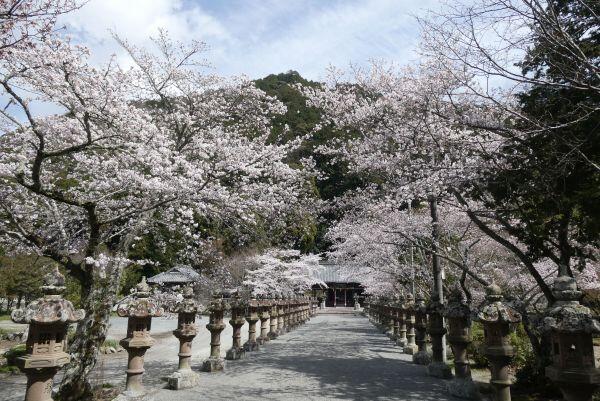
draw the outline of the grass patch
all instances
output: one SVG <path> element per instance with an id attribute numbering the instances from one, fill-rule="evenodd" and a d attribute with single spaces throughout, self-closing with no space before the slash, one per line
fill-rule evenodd
<path id="1" fill-rule="evenodd" d="M 0 314 L 0 321 L 7 321 L 11 320 L 10 314 Z"/>
<path id="2" fill-rule="evenodd" d="M 0 373 L 16 374 L 20 372 L 19 368 L 16 366 L 10 365 L 6 365 L 4 366 L 0 366 Z"/>
<path id="3" fill-rule="evenodd" d="M 119 343 L 117 340 L 111 339 L 106 339 L 103 344 L 102 346 L 105 347 L 111 347 L 115 348 L 115 349 L 119 347 Z"/>

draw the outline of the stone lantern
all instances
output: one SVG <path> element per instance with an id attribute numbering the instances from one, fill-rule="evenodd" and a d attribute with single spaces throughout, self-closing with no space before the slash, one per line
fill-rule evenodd
<path id="1" fill-rule="evenodd" d="M 417 352 L 413 356 L 413 363 L 421 365 L 427 365 L 431 363 L 431 356 L 427 350 L 427 320 L 426 307 L 424 299 L 422 296 L 417 296 L 414 307 L 413 306 L 415 317 L 415 342 L 417 346 Z"/>
<path id="2" fill-rule="evenodd" d="M 124 394 L 128 396 L 134 396 L 142 394 L 145 391 L 142 383 L 142 378 L 144 371 L 144 356 L 147 350 L 154 345 L 155 341 L 150 334 L 152 318 L 162 316 L 163 310 L 154 299 L 150 297 L 150 288 L 146 281 L 146 277 L 142 277 L 142 281 L 136 285 L 135 289 L 132 289 L 132 294 L 117 306 L 117 313 L 119 317 L 128 317 L 127 337 L 121 340 L 120 345 L 128 352 L 128 359 L 126 387 Z"/>
<path id="3" fill-rule="evenodd" d="M 434 292 L 427 307 L 428 321 L 428 331 L 431 338 L 432 358 L 432 362 L 426 367 L 430 376 L 447 379 L 452 377 L 451 367 L 446 362 L 445 346 L 444 342 L 447 331 L 444 324 L 444 306 L 439 300 L 438 294 Z"/>
<path id="4" fill-rule="evenodd" d="M 468 345 L 472 342 L 471 331 L 471 311 L 460 288 L 456 286 L 450 294 L 448 300 L 448 304 L 445 310 L 445 315 L 448 320 L 448 334 L 447 338 L 454 354 L 455 377 L 447 385 L 449 393 L 460 398 L 479 399 L 480 395 L 477 388 L 472 379 L 470 367 L 468 359 L 467 350 Z"/>
<path id="5" fill-rule="evenodd" d="M 395 310 L 393 301 L 387 301 L 384 306 L 385 322 L 383 328 L 383 332 L 389 336 L 387 337 L 393 338 L 393 335 L 395 323 L 396 320 L 394 316 L 394 310 Z"/>
<path id="6" fill-rule="evenodd" d="M 278 304 L 276 298 L 272 300 L 270 307 L 270 319 L 269 326 L 270 324 L 270 329 L 267 335 L 268 335 L 269 339 L 274 339 L 278 337 L 277 329 L 278 327 Z"/>
<path id="7" fill-rule="evenodd" d="M 393 341 L 396 342 L 399 337 L 400 323 L 399 319 L 400 309 L 400 299 L 397 295 L 394 301 L 389 306 L 388 311 L 390 322 L 389 326 L 391 330 L 387 332 L 388 337 Z"/>
<path id="8" fill-rule="evenodd" d="M 486 299 L 476 316 L 476 320 L 482 322 L 484 329 L 484 338 L 485 346 L 484 353 L 490 363 L 491 379 L 490 383 L 494 386 L 495 394 L 495 401 L 511 401 L 510 387 L 511 383 L 508 372 L 508 367 L 514 355 L 514 349 L 509 340 L 509 335 L 514 328 L 514 325 L 521 321 L 521 315 L 514 309 L 502 302 L 503 298 L 500 287 L 495 284 L 492 284 L 486 288 Z"/>
<path id="9" fill-rule="evenodd" d="M 17 364 L 27 377 L 27 387 L 24 401 L 52 401 L 52 393 L 53 379 L 58 370 L 69 362 L 71 358 L 67 351 L 67 332 L 70 324 L 79 321 L 85 317 L 85 312 L 81 310 L 75 310 L 71 302 L 62 298 L 61 294 L 65 291 L 65 280 L 56 267 L 53 272 L 48 273 L 45 277 L 41 289 L 44 296 L 32 302 L 24 309 L 14 310 L 11 315 L 12 322 L 29 324 L 29 332 L 26 343 L 26 355 L 17 358 Z"/>
<path id="10" fill-rule="evenodd" d="M 255 299 L 251 299 L 248 303 L 248 312 L 246 316 L 246 321 L 248 322 L 249 328 L 248 332 L 249 334 L 248 339 L 244 345 L 244 350 L 248 352 L 257 351 L 259 350 L 259 344 L 256 338 L 256 323 L 260 320 L 258 316 L 259 301 Z"/>
<path id="11" fill-rule="evenodd" d="M 552 352 L 553 360 L 552 365 L 546 368 L 546 376 L 556 383 L 567 401 L 591 401 L 593 393 L 600 383 L 600 370 L 595 366 L 592 335 L 600 333 L 600 325 L 592 316 L 590 309 L 578 303 L 582 294 L 578 289 L 574 279 L 567 276 L 560 276 L 554 281 L 553 292 L 556 301 L 547 311 L 544 320 L 544 329 L 550 332 L 552 343 Z"/>
<path id="12" fill-rule="evenodd" d="M 270 317 L 270 313 L 269 315 L 270 310 L 271 300 L 263 299 L 259 301 L 260 308 L 259 309 L 258 316 L 260 320 L 261 324 L 261 332 L 259 337 L 257 341 L 261 346 L 270 340 L 268 336 Z"/>
<path id="13" fill-rule="evenodd" d="M 284 323 L 285 305 L 285 301 L 281 296 L 277 295 L 276 294 L 275 301 L 273 301 L 277 304 L 278 308 L 277 332 L 278 335 L 281 335 L 285 333 Z"/>
<path id="14" fill-rule="evenodd" d="M 230 305 L 231 311 L 231 318 L 229 322 L 233 329 L 232 340 L 232 347 L 226 352 L 226 360 L 234 360 L 243 359 L 245 356 L 245 351 L 241 343 L 241 328 L 245 323 L 245 312 L 247 305 L 245 301 L 241 299 L 239 292 L 236 292 Z"/>
<path id="15" fill-rule="evenodd" d="M 406 336 L 406 344 L 403 349 L 404 354 L 414 355 L 417 351 L 417 346 L 415 342 L 415 323 L 414 298 L 412 294 L 408 294 L 406 297 L 405 310 Z"/>
<path id="16" fill-rule="evenodd" d="M 401 296 L 397 305 L 398 305 L 396 311 L 397 315 L 398 327 L 398 335 L 396 339 L 396 345 L 397 345 L 403 348 L 407 343 L 407 339 L 406 335 L 407 331 L 406 322 L 406 314 L 405 297 Z"/>
<path id="17" fill-rule="evenodd" d="M 286 333 L 290 331 L 291 331 L 290 323 L 291 307 L 291 302 L 292 302 L 291 298 L 286 296 L 285 299 L 284 313 L 283 328 L 283 332 Z"/>
<path id="18" fill-rule="evenodd" d="M 191 368 L 192 342 L 198 331 L 196 323 L 196 317 L 198 313 L 198 306 L 194 298 L 194 294 L 192 286 L 185 286 L 183 289 L 183 299 L 175 304 L 171 312 L 178 314 L 178 324 L 177 329 L 173 331 L 173 335 L 178 339 L 180 343 L 178 356 L 179 360 L 178 370 L 167 379 L 169 388 L 176 390 L 192 387 L 198 384 L 199 377 Z"/>
<path id="19" fill-rule="evenodd" d="M 220 349 L 220 336 L 225 327 L 223 320 L 224 313 L 228 307 L 227 303 L 223 300 L 221 292 L 213 292 L 213 298 L 207 308 L 209 314 L 209 323 L 205 326 L 211 332 L 211 348 L 210 357 L 202 363 L 202 370 L 206 372 L 210 372 L 223 371 L 226 362 L 221 358 Z"/>

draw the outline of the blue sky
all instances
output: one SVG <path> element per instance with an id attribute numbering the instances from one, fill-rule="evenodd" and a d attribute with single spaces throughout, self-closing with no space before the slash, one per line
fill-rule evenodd
<path id="1" fill-rule="evenodd" d="M 329 64 L 345 68 L 349 63 L 362 64 L 371 59 L 382 59 L 402 64 L 418 58 L 414 51 L 418 42 L 419 28 L 414 16 L 423 14 L 426 10 L 439 8 L 439 1 L 429 0 L 236 0 L 91 0 L 83 8 L 64 17 L 62 21 L 77 40 L 90 46 L 98 63 L 107 60 L 111 54 L 123 55 L 109 34 L 111 30 L 139 45 L 147 45 L 149 36 L 154 35 L 159 28 L 166 28 L 174 38 L 184 41 L 192 39 L 202 40 L 211 46 L 207 58 L 217 72 L 226 75 L 245 74 L 255 78 L 292 69 L 311 79 L 322 79 Z"/>

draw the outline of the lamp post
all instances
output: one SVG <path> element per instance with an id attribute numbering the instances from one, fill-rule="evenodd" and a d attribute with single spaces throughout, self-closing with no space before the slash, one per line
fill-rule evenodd
<path id="1" fill-rule="evenodd" d="M 171 312 L 178 314 L 178 324 L 177 329 L 173 331 L 173 335 L 179 340 L 179 351 L 178 355 L 179 359 L 178 370 L 167 379 L 169 388 L 176 390 L 192 387 L 198 384 L 199 376 L 191 368 L 192 342 L 197 334 L 198 330 L 196 323 L 196 318 L 198 311 L 198 306 L 194 298 L 193 287 L 191 285 L 183 287 L 183 300 L 176 303 Z"/>
<path id="2" fill-rule="evenodd" d="M 426 307 L 424 299 L 420 294 L 416 298 L 414 307 L 415 319 L 415 340 L 418 350 L 413 356 L 413 363 L 421 365 L 428 365 L 431 361 L 431 356 L 427 350 L 427 318 Z"/>
<path id="3" fill-rule="evenodd" d="M 475 399 L 479 399 L 480 395 L 477 388 L 472 379 L 470 367 L 467 352 L 467 348 L 472 341 L 471 332 L 471 311 L 460 288 L 456 286 L 449 295 L 448 302 L 445 312 L 448 324 L 448 340 L 454 354 L 455 376 L 447 385 L 448 391 L 453 395 L 460 398 Z"/>
<path id="4" fill-rule="evenodd" d="M 246 302 L 241 299 L 239 292 L 236 292 L 230 305 L 231 311 L 231 318 L 229 322 L 233 329 L 232 340 L 232 347 L 226 352 L 226 360 L 234 360 L 243 359 L 245 356 L 245 351 L 241 343 L 241 328 L 245 322 L 245 317 Z"/>
<path id="5" fill-rule="evenodd" d="M 600 383 L 600 370 L 595 366 L 592 335 L 600 333 L 600 324 L 592 317 L 590 309 L 578 303 L 582 294 L 578 289 L 575 280 L 568 276 L 560 276 L 555 281 L 553 287 L 553 294 L 556 301 L 547 311 L 544 321 L 544 328 L 551 334 L 553 360 L 552 365 L 546 368 L 546 376 L 556 383 L 567 401 L 591 401 L 594 392 Z"/>
<path id="6" fill-rule="evenodd" d="M 445 345 L 445 335 L 447 331 L 444 325 L 444 319 L 443 314 L 444 310 L 444 306 L 440 299 L 439 294 L 434 292 L 427 307 L 428 321 L 428 331 L 431 338 L 432 356 L 432 360 L 427 369 L 430 376 L 447 379 L 452 377 L 452 373 L 450 368 L 446 362 Z"/>
<path id="7" fill-rule="evenodd" d="M 213 293 L 213 298 L 207 309 L 210 315 L 209 322 L 205 327 L 211 332 L 211 338 L 210 347 L 211 345 L 210 357 L 203 362 L 202 369 L 203 371 L 210 372 L 223 371 L 226 362 L 220 357 L 220 336 L 225 327 L 223 320 L 224 313 L 227 308 L 227 305 L 223 299 L 220 292 Z"/>
<path id="8" fill-rule="evenodd" d="M 27 375 L 27 385 L 25 397 L 25 401 L 52 401 L 52 391 L 53 379 L 58 370 L 70 362 L 71 357 L 67 352 L 67 332 L 70 324 L 79 321 L 85 317 L 85 312 L 81 310 L 75 310 L 71 302 L 62 298 L 62 294 L 66 288 L 64 276 L 56 268 L 46 275 L 41 288 L 43 296 L 32 302 L 24 309 L 14 310 L 11 314 L 12 322 L 29 324 L 29 332 L 26 344 L 26 355 L 17 358 L 17 366 Z"/>
<path id="9" fill-rule="evenodd" d="M 146 281 L 146 277 L 142 277 L 142 281 L 136 285 L 135 289 L 132 289 L 132 294 L 117 306 L 117 313 L 119 317 L 128 317 L 127 336 L 120 341 L 120 345 L 127 351 L 128 355 L 127 377 L 125 395 L 130 396 L 137 396 L 144 393 L 142 378 L 144 371 L 144 357 L 147 350 L 154 345 L 155 341 L 150 334 L 152 317 L 162 316 L 163 310 L 154 299 L 150 297 L 150 288 Z"/>
<path id="10" fill-rule="evenodd" d="M 406 334 L 406 344 L 404 347 L 403 352 L 410 355 L 414 355 L 418 349 L 415 340 L 416 335 L 415 332 L 415 305 L 414 298 L 412 294 L 408 294 L 406 297 L 405 310 Z"/>
<path id="11" fill-rule="evenodd" d="M 258 309 L 259 301 L 255 299 L 251 299 L 248 303 L 248 312 L 246 316 L 246 321 L 248 322 L 249 328 L 248 332 L 249 336 L 247 341 L 244 345 L 244 349 L 246 352 L 259 351 L 259 345 L 256 338 L 256 325 L 259 320 L 258 313 Z"/>
<path id="12" fill-rule="evenodd" d="M 500 287 L 495 284 L 490 284 L 486 289 L 486 298 L 484 303 L 476 316 L 477 320 L 483 323 L 484 327 L 484 334 L 485 348 L 484 353 L 490 363 L 490 369 L 492 377 L 490 382 L 493 386 L 495 391 L 494 396 L 494 401 L 511 401 L 510 387 L 511 383 L 508 372 L 508 367 L 514 355 L 514 349 L 509 340 L 509 336 L 515 325 L 521 321 L 521 315 L 515 310 L 504 303 L 502 293 Z"/>

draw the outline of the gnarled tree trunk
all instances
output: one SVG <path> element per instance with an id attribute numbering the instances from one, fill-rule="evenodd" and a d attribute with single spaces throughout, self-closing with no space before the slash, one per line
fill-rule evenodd
<path id="1" fill-rule="evenodd" d="M 86 312 L 85 318 L 78 323 L 75 336 L 70 346 L 70 351 L 72 359 L 67 368 L 59 390 L 58 397 L 61 401 L 78 401 L 91 399 L 92 387 L 90 380 L 91 373 L 96 365 L 99 355 L 99 351 L 106 338 L 111 310 L 116 300 L 121 268 L 114 268 L 110 274 L 106 274 L 105 277 L 98 277 L 95 273 L 93 277 L 86 277 L 80 280 L 82 287 L 82 306 Z"/>

